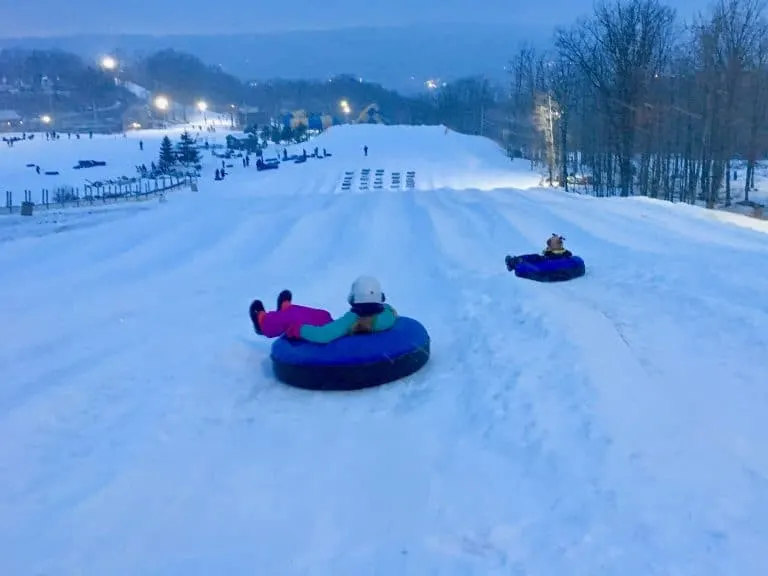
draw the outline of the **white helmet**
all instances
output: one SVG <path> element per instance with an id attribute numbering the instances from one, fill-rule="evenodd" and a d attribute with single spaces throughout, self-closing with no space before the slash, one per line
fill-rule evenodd
<path id="1" fill-rule="evenodd" d="M 350 305 L 359 304 L 378 304 L 385 302 L 385 296 L 381 289 L 379 281 L 370 276 L 360 276 L 352 284 L 348 297 L 348 301 Z"/>

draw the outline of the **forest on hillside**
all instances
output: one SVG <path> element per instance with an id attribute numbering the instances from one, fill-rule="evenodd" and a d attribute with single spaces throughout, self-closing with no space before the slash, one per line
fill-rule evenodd
<path id="1" fill-rule="evenodd" d="M 113 77 L 94 63 L 86 63 L 79 56 L 59 50 L 35 50 L 8 49 L 0 51 L 0 109 L 12 109 L 24 115 L 50 113 L 54 110 L 61 111 L 83 112 L 97 108 L 109 107 L 118 102 L 133 102 L 133 95 L 115 84 Z"/>
<path id="2" fill-rule="evenodd" d="M 88 61 L 76 55 L 58 50 L 5 49 L 0 52 L 0 108 L 12 109 L 29 116 L 56 113 L 84 111 L 113 104 L 118 101 L 127 105 L 137 101 L 131 93 L 115 83 L 115 75 L 122 81 L 131 81 L 157 95 L 162 94 L 176 102 L 192 105 L 201 100 L 207 101 L 211 110 L 228 113 L 231 108 L 259 108 L 263 121 L 297 110 L 320 114 L 343 115 L 340 105 L 342 100 L 347 101 L 356 115 L 370 104 L 376 103 L 389 123 L 415 124 L 439 122 L 433 102 L 429 99 L 407 97 L 376 83 L 359 81 L 354 75 L 339 75 L 326 81 L 264 79 L 257 82 L 247 82 L 226 72 L 219 66 L 206 63 L 195 56 L 168 48 L 137 59 L 126 58 L 119 60 L 119 70 L 106 70 L 96 61 Z"/>
<path id="3" fill-rule="evenodd" d="M 510 63 L 511 85 L 504 132 L 510 146 L 519 147 L 548 168 L 550 182 L 566 186 L 582 173 L 588 176 L 582 180 L 593 194 L 641 195 L 688 202 L 704 201 L 710 208 L 721 202 L 729 205 L 735 185 L 748 192 L 753 187 L 756 162 L 768 153 L 768 34 L 764 0 L 718 0 L 690 23 L 681 23 L 674 10 L 657 0 L 621 0 L 597 5 L 593 15 L 555 33 L 553 49 L 543 52 L 522 46 Z M 733 160 L 745 162 L 748 169 L 734 181 Z"/>
<path id="4" fill-rule="evenodd" d="M 342 74 L 324 81 L 306 80 L 264 79 L 254 82 L 246 82 L 227 73 L 219 67 L 205 63 L 195 56 L 168 48 L 155 53 L 131 65 L 125 72 L 125 77 L 150 90 L 167 94 L 176 101 L 190 105 L 202 98 L 217 107 L 226 109 L 229 105 L 259 108 L 265 119 L 297 110 L 304 110 L 308 113 L 341 115 L 340 101 L 347 101 L 355 112 L 375 102 L 389 122 L 408 124 L 438 122 L 433 105 L 424 99 L 410 98 L 372 82 L 361 82 L 355 76 Z"/>

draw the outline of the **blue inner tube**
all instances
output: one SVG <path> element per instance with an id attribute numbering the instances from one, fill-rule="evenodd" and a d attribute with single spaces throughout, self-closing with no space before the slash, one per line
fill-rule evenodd
<path id="1" fill-rule="evenodd" d="M 543 282 L 565 281 L 580 277 L 585 274 L 585 264 L 582 258 L 578 256 L 548 258 L 538 254 L 528 254 L 520 257 L 521 260 L 515 265 L 514 271 L 516 276 L 527 279 Z"/>
<path id="2" fill-rule="evenodd" d="M 430 338 L 424 326 L 414 319 L 401 316 L 390 330 L 369 334 L 346 336 L 327 344 L 319 344 L 281 337 L 272 344 L 271 357 L 276 378 L 289 385 L 310 390 L 356 390 L 376 386 L 406 377 L 422 368 L 428 361 L 430 354 Z"/>

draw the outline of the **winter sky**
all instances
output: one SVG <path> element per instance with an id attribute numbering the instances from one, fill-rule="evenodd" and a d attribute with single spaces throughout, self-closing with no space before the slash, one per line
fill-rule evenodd
<path id="1" fill-rule="evenodd" d="M 205 33 L 256 33 L 361 26 L 393 26 L 425 22 L 470 22 L 521 25 L 567 24 L 580 15 L 590 13 L 593 0 L 550 0 L 544 3 L 524 0 L 293 0 L 286 2 L 263 0 L 228 0 L 224 3 L 207 0 L 136 0 L 127 1 L 79 0 L 27 0 L 23 2 L 0 0 L 0 37 L 51 36 L 87 33 L 111 34 L 130 33 L 161 34 Z M 676 8 L 685 17 L 707 6 L 707 0 L 667 0 L 667 4 Z"/>

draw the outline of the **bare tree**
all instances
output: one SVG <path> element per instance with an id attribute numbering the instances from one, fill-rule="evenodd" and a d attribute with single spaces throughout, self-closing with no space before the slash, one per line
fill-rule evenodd
<path id="1" fill-rule="evenodd" d="M 714 6 L 711 16 L 695 26 L 695 40 L 698 44 L 701 85 L 705 96 L 701 191 L 707 206 L 713 208 L 719 197 L 719 192 L 725 182 L 726 190 L 726 204 L 730 202 L 730 179 L 729 175 L 730 161 L 735 149 L 735 137 L 742 114 L 738 114 L 739 99 L 746 87 L 750 70 L 758 64 L 767 27 L 761 15 L 765 7 L 764 0 L 718 0 Z"/>
<path id="2" fill-rule="evenodd" d="M 485 115 L 488 109 L 492 107 L 495 101 L 493 88 L 488 80 L 481 77 L 471 77 L 460 79 L 450 83 L 442 89 L 437 99 L 438 112 L 441 119 L 446 125 L 455 130 L 466 133 L 483 135 L 485 130 Z"/>
<path id="3" fill-rule="evenodd" d="M 532 46 L 524 43 L 509 63 L 508 69 L 510 77 L 510 96 L 511 102 L 509 108 L 507 134 L 508 145 L 519 150 L 535 164 L 540 158 L 540 145 L 539 138 L 536 132 L 535 109 L 536 103 L 536 61 L 540 57 Z"/>
<path id="4" fill-rule="evenodd" d="M 766 125 L 768 110 L 768 38 L 763 38 L 759 45 L 755 58 L 755 66 L 747 75 L 744 88 L 746 98 L 749 103 L 749 125 L 745 155 L 747 162 L 744 184 L 745 201 L 749 202 L 749 193 L 754 187 L 754 173 L 759 155 L 765 154 L 766 148 L 765 133 L 760 129 Z"/>
<path id="5" fill-rule="evenodd" d="M 637 132 L 636 115 L 645 98 L 650 82 L 662 72 L 670 52 L 675 13 L 655 0 L 621 0 L 611 5 L 604 3 L 598 6 L 593 17 L 579 22 L 573 29 L 557 31 L 556 46 L 561 56 L 573 65 L 588 79 L 599 98 L 603 120 L 611 147 L 603 153 L 613 157 L 603 158 L 613 171 L 614 157 L 618 166 L 621 195 L 626 196 L 633 192 L 633 158 Z"/>
<path id="6" fill-rule="evenodd" d="M 765 0 L 714 0 L 712 7 L 687 27 L 677 23 L 674 11 L 655 0 L 611 0 L 597 6 L 593 15 L 555 33 L 554 51 L 541 52 L 523 45 L 509 63 L 510 83 L 505 115 L 507 143 L 522 148 L 534 163 L 546 164 L 550 183 L 558 182 L 567 189 L 573 183 L 584 183 L 594 195 L 638 193 L 672 201 L 703 202 L 711 208 L 724 200 L 727 205 L 735 194 L 731 183 L 736 177 L 733 160 L 746 160 L 745 200 L 754 185 L 755 164 L 768 154 L 768 26 L 764 18 Z"/>

